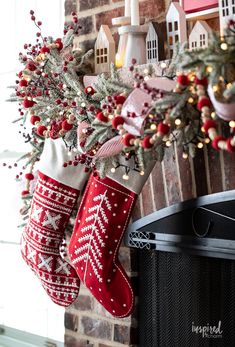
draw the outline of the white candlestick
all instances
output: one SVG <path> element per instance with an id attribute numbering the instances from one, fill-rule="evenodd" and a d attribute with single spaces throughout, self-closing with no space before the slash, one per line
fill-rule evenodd
<path id="1" fill-rule="evenodd" d="M 131 7 L 130 0 L 125 0 L 125 15 L 126 17 L 130 17 L 131 15 Z"/>
<path id="2" fill-rule="evenodd" d="M 135 25 L 139 26 L 140 24 L 139 6 L 139 0 L 131 0 L 131 25 Z"/>

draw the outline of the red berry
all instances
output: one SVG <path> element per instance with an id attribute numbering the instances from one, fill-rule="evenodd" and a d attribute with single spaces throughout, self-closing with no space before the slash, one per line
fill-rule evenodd
<path id="1" fill-rule="evenodd" d="M 27 99 L 24 99 L 23 104 L 24 108 L 30 108 L 34 106 L 35 102 L 31 100 Z"/>
<path id="2" fill-rule="evenodd" d="M 205 77 L 201 79 L 200 80 L 197 76 L 194 81 L 196 85 L 201 85 L 206 87 L 208 84 L 208 82 L 207 77 Z"/>
<path id="3" fill-rule="evenodd" d="M 204 124 L 203 127 L 206 133 L 207 135 L 209 130 L 209 129 L 213 128 L 216 129 L 217 127 L 217 125 L 215 121 L 211 119 L 207 120 Z"/>
<path id="4" fill-rule="evenodd" d="M 93 95 L 95 92 L 94 88 L 91 86 L 87 86 L 84 91 L 87 95 Z"/>
<path id="5" fill-rule="evenodd" d="M 232 138 L 229 138 L 226 143 L 227 143 L 227 150 L 230 152 L 235 152 L 235 145 L 234 147 L 231 143 Z"/>
<path id="6" fill-rule="evenodd" d="M 55 42 L 57 45 L 58 50 L 62 50 L 63 48 L 63 44 L 61 38 L 57 38 Z"/>
<path id="7" fill-rule="evenodd" d="M 44 132 L 48 130 L 47 129 L 44 125 L 40 125 L 38 126 L 36 131 L 39 136 L 43 137 L 44 136 Z"/>
<path id="8" fill-rule="evenodd" d="M 35 125 L 36 122 L 40 122 L 40 120 L 41 120 L 39 116 L 33 115 L 32 115 L 30 119 L 31 124 Z"/>
<path id="9" fill-rule="evenodd" d="M 35 71 L 37 68 L 35 64 L 33 62 L 29 61 L 26 66 L 27 69 L 31 71 Z"/>
<path id="10" fill-rule="evenodd" d="M 123 142 L 126 147 L 130 147 L 134 145 L 130 143 L 130 141 L 135 139 L 135 136 L 131 134 L 127 133 L 129 134 L 125 134 L 123 138 Z"/>
<path id="11" fill-rule="evenodd" d="M 57 105 L 61 104 L 61 100 L 59 99 L 57 99 L 56 102 Z"/>
<path id="12" fill-rule="evenodd" d="M 64 167 L 66 168 L 68 165 L 67 163 L 64 163 L 63 166 Z"/>
<path id="13" fill-rule="evenodd" d="M 26 179 L 31 181 L 32 180 L 34 179 L 34 175 L 31 173 L 26 173 L 25 176 Z"/>
<path id="14" fill-rule="evenodd" d="M 29 191 L 27 190 L 25 190 L 20 193 L 22 194 L 20 195 L 25 196 L 29 194 Z"/>
<path id="15" fill-rule="evenodd" d="M 96 114 L 96 118 L 100 121 L 107 123 L 109 121 L 108 117 L 103 114 L 103 112 L 100 112 Z"/>
<path id="16" fill-rule="evenodd" d="M 39 33 L 38 31 L 36 34 L 37 37 L 40 37 L 41 35 L 40 31 Z"/>
<path id="17" fill-rule="evenodd" d="M 154 146 L 153 145 L 150 141 L 151 137 L 152 136 L 146 136 L 142 141 L 142 147 L 146 149 L 148 149 Z"/>
<path id="18" fill-rule="evenodd" d="M 226 139 L 222 136 L 216 136 L 212 142 L 212 147 L 217 150 L 221 150 L 220 149 L 218 145 L 219 142 L 221 141 L 225 141 Z"/>
<path id="19" fill-rule="evenodd" d="M 132 65 L 134 65 L 138 62 L 137 61 L 134 57 L 132 60 Z"/>
<path id="20" fill-rule="evenodd" d="M 115 129 L 117 129 L 118 126 L 124 124 L 124 121 L 123 117 L 119 116 L 116 116 L 112 121 L 112 127 Z"/>
<path id="21" fill-rule="evenodd" d="M 65 119 L 62 123 L 62 129 L 66 131 L 70 131 L 73 127 L 73 124 L 68 123 L 67 119 L 66 121 Z"/>
<path id="22" fill-rule="evenodd" d="M 34 15 L 34 11 L 32 10 L 30 10 L 30 15 Z"/>
<path id="23" fill-rule="evenodd" d="M 28 86 L 28 82 L 26 80 L 22 79 L 19 83 L 20 88 L 21 87 L 25 87 Z"/>
<path id="24" fill-rule="evenodd" d="M 119 96 L 115 96 L 114 98 L 116 102 L 117 105 L 123 105 L 126 100 L 126 97 L 121 95 L 117 95 Z"/>
<path id="25" fill-rule="evenodd" d="M 41 20 L 40 22 L 39 20 L 37 23 L 38 26 L 41 26 L 42 24 Z"/>
<path id="26" fill-rule="evenodd" d="M 32 15 L 31 18 L 31 20 L 35 21 L 33 20 L 35 20 L 35 16 Z"/>
<path id="27" fill-rule="evenodd" d="M 198 101 L 197 107 L 199 111 L 200 109 L 200 112 L 202 108 L 206 106 L 207 107 L 211 107 L 211 103 L 209 99 L 210 98 L 204 97 L 202 98 Z"/>
<path id="28" fill-rule="evenodd" d="M 157 130 L 161 135 L 167 135 L 169 133 L 170 129 L 169 125 L 166 124 L 162 122 L 160 123 L 159 124 Z"/>
<path id="29" fill-rule="evenodd" d="M 43 46 L 40 51 L 40 53 L 45 54 L 46 53 L 50 53 L 50 49 L 48 47 L 44 46 Z"/>
<path id="30" fill-rule="evenodd" d="M 184 75 L 180 75 L 177 77 L 177 81 L 180 85 L 184 86 L 188 86 L 190 82 L 188 76 Z"/>

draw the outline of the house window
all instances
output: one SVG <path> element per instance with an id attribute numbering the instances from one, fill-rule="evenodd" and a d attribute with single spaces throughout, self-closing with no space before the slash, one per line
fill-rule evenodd
<path id="1" fill-rule="evenodd" d="M 232 13 L 235 14 L 235 0 L 232 0 Z"/>
<path id="2" fill-rule="evenodd" d="M 152 41 L 147 41 L 147 54 L 148 60 L 155 59 L 157 58 L 157 41 L 155 40 L 150 40 Z"/>
<path id="3" fill-rule="evenodd" d="M 204 34 L 200 34 L 200 47 L 204 47 L 206 44 L 206 35 Z"/>
<path id="4" fill-rule="evenodd" d="M 168 31 L 170 32 L 174 31 L 173 30 L 172 22 L 169 22 L 168 25 Z"/>
<path id="5" fill-rule="evenodd" d="M 222 13 L 223 17 L 229 16 L 229 7 L 228 0 L 222 0 Z"/>
<path id="6" fill-rule="evenodd" d="M 191 47 L 192 49 L 196 49 L 197 47 L 197 41 L 192 41 Z"/>
<path id="7" fill-rule="evenodd" d="M 179 40 L 179 35 L 177 33 L 175 36 L 175 42 L 176 44 Z"/>
<path id="8" fill-rule="evenodd" d="M 96 60 L 97 64 L 101 64 L 109 62 L 108 61 L 108 51 L 107 47 L 104 48 L 96 49 Z"/>
<path id="9" fill-rule="evenodd" d="M 178 21 L 175 21 L 174 24 L 174 30 L 177 31 L 178 31 Z"/>
<path id="10" fill-rule="evenodd" d="M 173 36 L 169 36 L 169 45 L 172 46 L 173 44 Z"/>

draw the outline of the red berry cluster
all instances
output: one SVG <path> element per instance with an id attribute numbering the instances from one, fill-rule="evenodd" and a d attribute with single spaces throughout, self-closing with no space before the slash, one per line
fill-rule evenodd
<path id="1" fill-rule="evenodd" d="M 66 162 L 64 162 L 63 167 L 65 168 L 69 166 L 78 166 L 80 164 L 84 165 L 84 172 L 89 172 L 91 167 L 91 163 L 92 159 L 88 157 L 84 154 L 80 154 L 82 155 L 76 155 L 73 159 Z"/>

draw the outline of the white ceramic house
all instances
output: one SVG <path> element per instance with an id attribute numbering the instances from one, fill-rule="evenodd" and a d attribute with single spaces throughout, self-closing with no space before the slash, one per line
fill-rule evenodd
<path id="1" fill-rule="evenodd" d="M 174 50 L 175 47 L 178 42 L 182 44 L 183 43 L 187 41 L 186 15 L 184 11 L 180 4 L 176 2 L 172 2 L 169 7 L 166 17 L 167 35 L 167 39 L 170 52 L 170 57 L 172 57 Z"/>
<path id="2" fill-rule="evenodd" d="M 198 20 L 200 21 L 197 21 L 192 30 L 189 36 L 189 48 L 190 50 L 194 50 L 207 47 L 208 45 L 209 36 L 211 31 L 211 29 L 207 23 L 208 22 L 204 21 Z"/>
<path id="3" fill-rule="evenodd" d="M 110 64 L 115 62 L 115 43 L 111 32 L 108 26 L 106 25 L 102 25 L 99 31 L 95 45 L 95 73 L 98 74 L 105 72 L 109 72 L 110 70 Z"/>
<path id="4" fill-rule="evenodd" d="M 146 39 L 146 59 L 147 63 L 155 63 L 159 61 L 161 61 L 165 59 L 165 49 L 164 45 L 166 40 L 166 27 L 165 23 L 150 22 L 149 27 L 149 28 Z"/>
<path id="5" fill-rule="evenodd" d="M 220 29 L 221 35 L 223 35 L 223 31 L 226 26 L 229 19 L 234 19 L 235 21 L 235 0 L 219 0 L 219 6 L 220 24 Z"/>

